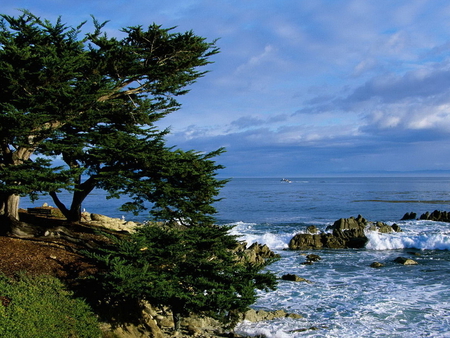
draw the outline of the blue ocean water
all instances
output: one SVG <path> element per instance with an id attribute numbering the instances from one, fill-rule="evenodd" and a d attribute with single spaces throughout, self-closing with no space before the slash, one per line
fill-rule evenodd
<path id="1" fill-rule="evenodd" d="M 233 232 L 250 244 L 254 242 L 265 244 L 281 255 L 281 259 L 269 268 L 279 276 L 288 273 L 293 273 L 312 281 L 308 283 L 280 281 L 278 289 L 273 292 L 261 293 L 255 308 L 270 310 L 281 309 L 303 315 L 302 319 L 285 319 L 257 323 L 243 322 L 236 329 L 239 333 L 249 335 L 262 335 L 272 337 L 450 337 L 450 223 L 414 220 L 399 221 L 406 212 L 415 212 L 419 216 L 426 211 L 441 210 L 450 211 L 450 178 L 435 177 L 427 178 L 393 178 L 384 177 L 380 178 L 289 178 L 289 183 L 276 178 L 232 179 L 220 193 L 221 201 L 216 203 L 218 223 L 235 225 Z M 359 214 L 371 221 L 380 221 L 399 224 L 404 232 L 392 234 L 366 233 L 370 240 L 365 249 L 353 250 L 321 250 L 313 252 L 323 257 L 321 261 L 311 265 L 303 265 L 307 252 L 286 250 L 290 239 L 297 233 L 305 231 L 307 226 L 314 225 L 323 230 L 339 218 L 355 217 Z M 145 216 L 135 217 L 119 212 L 118 207 L 123 201 L 105 200 L 103 191 L 97 191 L 88 198 L 84 206 L 88 211 L 140 221 L 145 220 Z M 412 266 L 404 266 L 392 262 L 398 256 L 412 258 L 420 264 Z M 378 269 L 371 268 L 370 264 L 375 261 L 384 263 L 385 267 Z M 51 200 L 42 197 L 35 205 L 45 202 L 52 204 Z M 24 198 L 20 207 L 27 207 L 32 204 Z"/>

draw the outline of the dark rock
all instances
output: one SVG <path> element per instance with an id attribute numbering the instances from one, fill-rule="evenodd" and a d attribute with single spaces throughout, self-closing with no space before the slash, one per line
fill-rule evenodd
<path id="1" fill-rule="evenodd" d="M 303 250 L 329 248 L 337 249 L 346 248 L 363 248 L 368 240 L 364 233 L 364 230 L 367 225 L 367 221 L 360 215 L 356 218 L 352 217 L 347 219 L 342 218 L 338 220 L 331 226 L 326 229 L 328 230 L 332 230 L 332 234 L 326 233 L 322 233 L 313 235 L 311 234 L 296 234 L 291 240 L 288 247 L 292 250 Z"/>
<path id="2" fill-rule="evenodd" d="M 321 257 L 318 255 L 314 254 L 310 254 L 306 256 L 307 261 L 312 262 L 316 262 L 321 260 Z"/>
<path id="3" fill-rule="evenodd" d="M 368 224 L 367 220 L 360 215 L 356 218 L 351 217 L 346 219 L 342 218 L 336 221 L 331 228 L 333 236 L 337 238 L 339 242 L 343 244 L 343 248 L 363 248 L 367 242 L 367 238 L 364 232 L 365 229 Z"/>
<path id="4" fill-rule="evenodd" d="M 402 232 L 401 228 L 397 225 L 390 226 L 382 222 L 373 223 L 368 221 L 360 215 L 358 217 L 342 218 L 334 222 L 334 224 L 326 228 L 332 233 L 319 233 L 317 234 L 303 233 L 295 235 L 291 240 L 289 244 L 289 249 L 294 250 L 304 250 L 329 248 L 333 249 L 354 248 L 364 248 L 368 240 L 365 234 L 366 229 L 383 233 Z"/>
<path id="5" fill-rule="evenodd" d="M 300 250 L 315 249 L 319 249 L 323 247 L 322 240 L 322 235 L 320 234 L 313 235 L 311 234 L 297 234 L 290 240 L 289 247 L 292 250 Z"/>
<path id="6" fill-rule="evenodd" d="M 431 213 L 427 212 L 421 215 L 419 219 L 422 220 L 440 221 L 443 222 L 450 222 L 450 213 L 445 211 L 440 211 L 436 210 Z"/>
<path id="7" fill-rule="evenodd" d="M 412 220 L 416 219 L 417 215 L 416 213 L 412 212 L 408 213 L 404 213 L 406 214 L 400 219 L 403 220 Z"/>
<path id="8" fill-rule="evenodd" d="M 298 282 L 303 282 L 310 283 L 312 282 L 304 278 L 298 276 L 294 274 L 286 274 L 281 277 L 282 280 Z"/>
<path id="9" fill-rule="evenodd" d="M 402 229 L 397 224 L 393 224 L 392 227 L 392 229 L 396 232 L 402 232 Z"/>
<path id="10" fill-rule="evenodd" d="M 411 259 L 403 257 L 397 257 L 394 261 L 394 262 L 399 263 L 405 265 L 416 265 L 419 264 L 415 261 Z"/>
<path id="11" fill-rule="evenodd" d="M 398 232 L 402 232 L 401 227 L 396 224 L 394 224 L 391 226 L 385 223 L 381 222 L 377 222 L 375 223 L 369 223 L 369 230 L 373 231 L 377 231 L 381 233 L 387 233 Z"/>

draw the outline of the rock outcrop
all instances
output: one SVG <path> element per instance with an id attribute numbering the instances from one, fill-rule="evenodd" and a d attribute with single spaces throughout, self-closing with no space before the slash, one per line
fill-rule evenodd
<path id="1" fill-rule="evenodd" d="M 298 276 L 294 274 L 286 274 L 282 276 L 281 279 L 286 281 L 301 282 L 312 283 L 312 282 L 304 278 Z"/>
<path id="2" fill-rule="evenodd" d="M 279 255 L 274 253 L 267 245 L 263 245 L 256 242 L 252 244 L 248 247 L 246 242 L 241 242 L 239 246 L 236 248 L 235 252 L 238 253 L 241 259 L 256 265 L 264 264 L 267 259 L 274 259 L 279 257 Z"/>
<path id="3" fill-rule="evenodd" d="M 247 320 L 253 322 L 263 321 L 276 319 L 279 318 L 291 318 L 295 319 L 302 318 L 302 316 L 298 314 L 295 314 L 291 313 L 291 314 L 287 313 L 283 310 L 270 311 L 250 309 L 246 312 L 242 314 L 240 320 Z"/>
<path id="4" fill-rule="evenodd" d="M 412 220 L 416 219 L 417 215 L 417 214 L 413 212 L 411 212 L 407 213 L 409 212 L 405 213 L 403 217 L 402 216 L 401 220 Z"/>
<path id="5" fill-rule="evenodd" d="M 172 329 L 174 324 L 172 314 L 169 309 L 154 307 L 147 303 L 143 310 L 142 322 L 138 325 L 127 325 L 116 327 L 112 327 L 104 323 L 103 331 L 112 333 L 121 338 L 133 338 L 152 337 L 156 338 L 175 337 Z M 191 336 L 210 338 L 223 337 L 229 337 L 234 335 L 226 330 L 223 324 L 217 320 L 209 317 L 197 315 L 192 315 L 181 320 L 181 329 L 178 335 L 182 337 Z M 239 315 L 238 321 L 245 321 L 255 322 L 273 320 L 279 318 L 290 318 L 294 319 L 303 318 L 300 314 L 288 313 L 283 310 L 277 310 L 271 311 L 251 309 Z"/>
<path id="6" fill-rule="evenodd" d="M 427 220 L 445 222 L 450 222 L 450 212 L 444 211 L 440 211 L 436 210 L 431 213 L 427 212 L 421 215 L 419 219 L 422 220 Z"/>
<path id="7" fill-rule="evenodd" d="M 113 218 L 103 215 L 94 213 L 82 212 L 82 221 L 87 224 L 106 228 L 111 230 L 118 231 L 125 231 L 131 233 L 141 224 L 134 222 L 130 221 L 126 221 L 120 218 Z"/>
<path id="8" fill-rule="evenodd" d="M 332 233 L 326 232 L 313 234 L 309 233 L 301 233 L 294 236 L 289 243 L 289 249 L 294 250 L 304 250 L 329 248 L 333 249 L 352 248 L 363 248 L 368 240 L 365 234 L 366 230 L 378 231 L 383 233 L 400 232 L 401 230 L 399 226 L 395 224 L 391 226 L 381 222 L 369 222 L 360 215 L 356 218 L 352 217 L 347 219 L 342 218 L 334 222 L 335 223 L 331 226 L 326 229 Z"/>
<path id="9" fill-rule="evenodd" d="M 416 261 L 408 258 L 402 257 L 397 257 L 394 261 L 394 262 L 399 263 L 405 265 L 416 265 L 419 263 Z"/>

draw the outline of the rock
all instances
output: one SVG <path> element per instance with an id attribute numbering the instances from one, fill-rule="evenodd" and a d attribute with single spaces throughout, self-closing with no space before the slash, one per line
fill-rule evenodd
<path id="1" fill-rule="evenodd" d="M 360 215 L 356 218 L 351 217 L 346 219 L 342 218 L 336 221 L 331 228 L 333 230 L 332 235 L 338 239 L 340 243 L 342 243 L 344 248 L 363 248 L 368 240 L 365 234 L 364 230 L 368 224 L 367 220 Z"/>
<path id="2" fill-rule="evenodd" d="M 192 315 L 188 317 L 181 320 L 181 326 L 187 328 L 188 331 L 195 331 L 199 333 L 206 330 L 209 331 L 217 331 L 222 325 L 219 321 L 210 317 L 203 316 L 197 315 Z"/>
<path id="3" fill-rule="evenodd" d="M 419 219 L 422 220 L 440 221 L 443 222 L 450 222 L 450 213 L 445 211 L 440 211 L 436 210 L 431 213 L 427 212 L 421 215 Z"/>
<path id="4" fill-rule="evenodd" d="M 381 222 L 377 222 L 376 225 L 377 231 L 381 233 L 392 233 L 394 231 L 391 226 L 390 226 L 386 224 Z"/>
<path id="5" fill-rule="evenodd" d="M 391 226 L 394 231 L 397 232 L 402 232 L 402 229 L 396 224 L 394 224 Z"/>
<path id="6" fill-rule="evenodd" d="M 93 213 L 90 214 L 86 212 L 82 212 L 82 218 L 87 224 L 103 227 L 111 230 L 118 231 L 125 231 L 131 233 L 135 231 L 135 230 L 140 224 L 130 221 L 125 221 L 124 219 L 116 218 L 112 218 L 104 215 Z"/>
<path id="7" fill-rule="evenodd" d="M 408 213 L 404 213 L 406 214 L 400 219 L 403 220 L 412 220 L 416 219 L 417 215 L 416 213 L 412 212 Z"/>
<path id="8" fill-rule="evenodd" d="M 282 280 L 298 282 L 303 282 L 310 283 L 312 282 L 304 278 L 298 276 L 294 274 L 286 274 L 281 277 Z"/>
<path id="9" fill-rule="evenodd" d="M 300 233 L 295 235 L 289 242 L 289 249 L 294 250 L 304 250 L 330 248 L 333 249 L 356 248 L 364 248 L 368 240 L 365 234 L 365 230 L 367 229 L 384 233 L 398 232 L 402 231 L 398 225 L 390 226 L 382 222 L 373 223 L 368 221 L 359 214 L 358 217 L 342 218 L 334 222 L 334 224 L 328 227 L 327 230 L 333 233 L 319 233 L 315 234 L 307 233 Z"/>
<path id="10" fill-rule="evenodd" d="M 337 249 L 344 248 L 360 248 L 364 247 L 368 239 L 365 235 L 364 231 L 367 225 L 367 221 L 360 215 L 356 218 L 351 217 L 346 219 L 342 218 L 338 220 L 331 226 L 326 229 L 328 230 L 332 230 L 332 233 L 308 234 L 303 233 L 295 235 L 291 240 L 288 247 L 292 250 L 303 250 L 329 248 Z"/>
<path id="11" fill-rule="evenodd" d="M 311 234 L 315 234 L 319 233 L 319 231 L 317 227 L 313 225 L 309 226 L 308 226 L 306 230 L 307 233 Z"/>
<path id="12" fill-rule="evenodd" d="M 379 268 L 384 266 L 385 265 L 379 262 L 373 262 L 370 266 L 370 267 L 375 268 Z"/>
<path id="13" fill-rule="evenodd" d="M 289 314 L 282 310 L 271 311 L 259 310 L 250 309 L 242 315 L 240 319 L 242 320 L 246 320 L 252 322 L 256 322 L 260 321 L 271 320 L 279 318 L 296 318 L 294 319 L 302 318 L 302 316 L 297 314 Z"/>
<path id="14" fill-rule="evenodd" d="M 323 247 L 322 240 L 322 234 L 314 234 L 316 235 L 309 234 L 305 234 L 301 233 L 303 234 L 298 234 L 296 235 L 290 240 L 289 245 L 289 249 L 294 250 L 320 249 Z"/>
<path id="15" fill-rule="evenodd" d="M 241 260 L 245 260 L 251 263 L 256 264 L 261 264 L 265 263 L 267 259 L 271 259 L 278 258 L 280 255 L 274 253 L 267 245 L 263 245 L 255 242 L 247 248 L 247 242 L 241 242 L 239 246 L 234 251 L 239 254 Z"/>
<path id="16" fill-rule="evenodd" d="M 321 260 L 321 257 L 318 255 L 314 254 L 310 254 L 306 256 L 307 261 L 312 262 L 316 262 Z"/>
<path id="17" fill-rule="evenodd" d="M 411 259 L 403 257 L 397 257 L 394 261 L 394 262 L 399 263 L 405 265 L 416 265 L 419 263 Z"/>
<path id="18" fill-rule="evenodd" d="M 297 319 L 303 318 L 303 316 L 298 314 L 292 313 L 290 315 L 289 313 L 286 317 L 286 318 Z"/>

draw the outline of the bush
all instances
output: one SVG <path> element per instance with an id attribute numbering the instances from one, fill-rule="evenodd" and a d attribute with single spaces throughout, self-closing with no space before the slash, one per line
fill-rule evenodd
<path id="1" fill-rule="evenodd" d="M 71 292 L 65 289 L 63 284 L 56 278 L 44 275 L 33 277 L 23 274 L 13 279 L 0 275 L 0 337 L 5 338 L 66 338 L 91 338 L 100 337 L 100 329 L 96 318 L 86 303 L 80 299 L 73 298 Z"/>
<path id="2" fill-rule="evenodd" d="M 115 240 L 115 244 L 108 248 L 100 248 L 99 252 L 87 254 L 92 258 L 96 259 L 103 272 L 95 276 L 97 284 L 113 299 L 123 299 L 146 300 L 156 306 L 167 306 L 173 311 L 175 327 L 178 330 L 179 316 L 191 314 L 203 314 L 226 322 L 234 320 L 235 314 L 246 311 L 249 305 L 255 303 L 258 288 L 267 290 L 276 288 L 276 277 L 272 273 L 262 270 L 274 260 L 270 259 L 258 265 L 240 260 L 235 250 L 239 243 L 236 238 L 228 233 L 231 228 L 215 226 L 196 226 L 184 229 L 166 229 L 150 226 L 144 226 L 128 237 Z"/>

